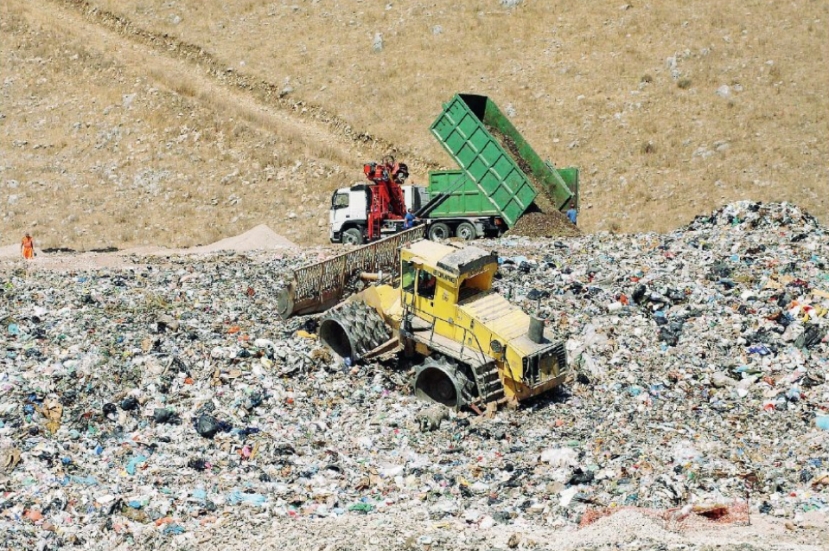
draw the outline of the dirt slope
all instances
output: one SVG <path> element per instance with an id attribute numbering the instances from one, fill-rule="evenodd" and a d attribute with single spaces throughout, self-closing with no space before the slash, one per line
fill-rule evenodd
<path id="1" fill-rule="evenodd" d="M 334 121 L 308 116 L 278 101 L 260 101 L 241 84 L 230 84 L 210 73 L 211 65 L 179 54 L 174 44 L 117 29 L 110 18 L 85 18 L 69 4 L 56 4 L 53 10 L 44 11 L 6 4 L 2 30 L 14 39 L 4 43 L 13 75 L 7 79 L 3 132 L 9 137 L 7 161 L 1 168 L 4 188 L 8 189 L 3 229 L 14 234 L 32 227 L 42 246 L 60 245 L 83 249 L 156 243 L 175 247 L 207 243 L 262 221 L 303 243 L 325 237 L 329 192 L 360 176 L 347 174 L 351 161 L 379 157 L 389 146 L 364 137 L 353 137 Z M 173 53 L 160 56 L 159 48 Z"/>
<path id="2" fill-rule="evenodd" d="M 0 237 L 5 244 L 31 228 L 45 246 L 95 247 L 152 244 L 179 246 L 209 243 L 263 223 L 299 243 L 324 242 L 328 199 L 333 189 L 359 180 L 361 163 L 392 151 L 409 162 L 421 183 L 430 168 L 452 164 L 427 131 L 443 103 L 459 90 L 491 95 L 543 157 L 582 168 L 583 211 L 578 219 L 585 230 L 666 231 L 717 205 L 739 199 L 796 201 L 825 222 L 829 172 L 827 70 L 829 5 L 817 1 L 678 2 L 607 4 L 535 1 L 462 3 L 338 1 L 334 2 L 258 2 L 246 0 L 51 0 L 40 4 L 10 0 L 0 5 L 0 61 L 4 69 L 0 100 L 0 183 L 3 192 Z"/>

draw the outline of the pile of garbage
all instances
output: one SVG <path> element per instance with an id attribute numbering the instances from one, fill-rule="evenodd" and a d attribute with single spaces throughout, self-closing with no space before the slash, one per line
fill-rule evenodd
<path id="1" fill-rule="evenodd" d="M 579 235 L 581 232 L 564 214 L 556 210 L 551 210 L 548 212 L 530 212 L 521 216 L 513 227 L 505 235 L 512 237 L 573 237 Z"/>
<path id="2" fill-rule="evenodd" d="M 8 273 L 0 277 L 0 331 L 3 335 L 0 385 L 0 525 L 6 545 L 22 549 L 148 547 L 165 548 L 201 542 L 216 530 L 233 530 L 254 518 L 315 519 L 320 523 L 385 516 L 459 522 L 482 530 L 538 525 L 576 528 L 590 511 L 620 507 L 710 509 L 749 496 L 750 513 L 785 517 L 795 524 L 809 511 L 829 512 L 828 248 L 826 230 L 794 205 L 735 203 L 670 234 L 590 235 L 564 239 L 503 238 L 479 243 L 500 253 L 498 290 L 540 317 L 566 341 L 574 379 L 559 391 L 489 416 L 438 409 L 413 398 L 408 373 L 393 364 L 350 365 L 331 355 L 316 339 L 314 318 L 277 319 L 273 297 L 290 270 L 317 258 L 319 252 L 223 254 L 201 258 L 147 258 L 130 269 L 77 272 Z M 376 548 L 399 549 L 403 542 L 379 541 Z M 425 533 L 415 543 L 432 542 Z"/>
<path id="3" fill-rule="evenodd" d="M 673 233 L 620 236 L 601 234 L 543 245 L 530 240 L 502 240 L 496 245 L 504 257 L 499 288 L 568 336 L 568 354 L 577 376 L 566 398 L 543 408 L 556 421 L 548 436 L 561 444 L 542 451 L 541 461 L 558 467 L 560 505 L 574 500 L 606 506 L 634 505 L 665 509 L 696 501 L 722 502 L 751 495 L 757 512 L 796 517 L 800 512 L 829 509 L 829 392 L 827 358 L 829 285 L 826 231 L 813 218 L 793 205 L 742 202 L 729 205 Z"/>

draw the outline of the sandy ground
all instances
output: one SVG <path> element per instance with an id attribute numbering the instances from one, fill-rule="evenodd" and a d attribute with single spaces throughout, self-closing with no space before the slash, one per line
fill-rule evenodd
<path id="1" fill-rule="evenodd" d="M 96 252 L 46 253 L 36 247 L 36 257 L 30 261 L 24 261 L 21 256 L 20 245 L 16 244 L 0 247 L 0 269 L 56 270 L 63 271 L 94 270 L 104 268 L 124 268 L 140 264 L 143 258 L 189 255 L 195 256 L 227 251 L 239 253 L 253 251 L 298 251 L 298 246 L 286 238 L 276 233 L 266 225 L 259 225 L 239 235 L 227 238 L 205 246 L 181 249 L 173 249 L 155 246 L 140 247 L 105 253 Z"/>
<path id="2" fill-rule="evenodd" d="M 335 519 L 277 519 L 259 515 L 252 516 L 242 525 L 218 526 L 211 534 L 200 536 L 200 550 L 246 550 L 254 540 L 261 550 L 275 550 L 293 546 L 297 548 L 321 550 L 348 549 L 431 549 L 555 549 L 559 551 L 582 549 L 715 549 L 816 551 L 829 549 L 829 533 L 826 516 L 808 513 L 798 526 L 784 520 L 764 515 L 753 515 L 751 526 L 719 525 L 706 522 L 670 531 L 660 522 L 633 511 L 622 511 L 582 529 L 546 527 L 540 519 L 539 525 L 496 525 L 487 529 L 458 520 L 440 521 L 417 520 L 417 515 L 408 515 L 403 511 L 389 511 L 384 514 L 376 513 L 363 517 L 348 516 Z M 238 540 L 239 530 L 249 534 L 249 538 Z"/>

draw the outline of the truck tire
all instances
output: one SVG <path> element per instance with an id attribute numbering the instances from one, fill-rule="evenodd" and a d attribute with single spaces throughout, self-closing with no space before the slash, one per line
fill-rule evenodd
<path id="1" fill-rule="evenodd" d="M 358 228 L 351 228 L 343 232 L 342 237 L 342 243 L 345 244 L 355 245 L 359 245 L 363 244 L 363 236 L 361 230 Z"/>
<path id="2" fill-rule="evenodd" d="M 429 239 L 435 241 L 447 239 L 451 236 L 451 232 L 449 227 L 447 224 L 440 222 L 432 224 L 429 228 L 428 233 Z"/>
<path id="3" fill-rule="evenodd" d="M 477 236 L 477 232 L 473 224 L 467 222 L 463 222 L 457 226 L 455 236 L 465 241 L 474 240 Z"/>

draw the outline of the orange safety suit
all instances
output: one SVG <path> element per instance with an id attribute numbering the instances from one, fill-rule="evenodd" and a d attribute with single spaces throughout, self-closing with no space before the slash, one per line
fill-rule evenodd
<path id="1" fill-rule="evenodd" d="M 33 259 L 34 255 L 34 247 L 33 238 L 30 236 L 25 236 L 23 239 L 21 244 L 23 257 L 28 260 Z"/>

